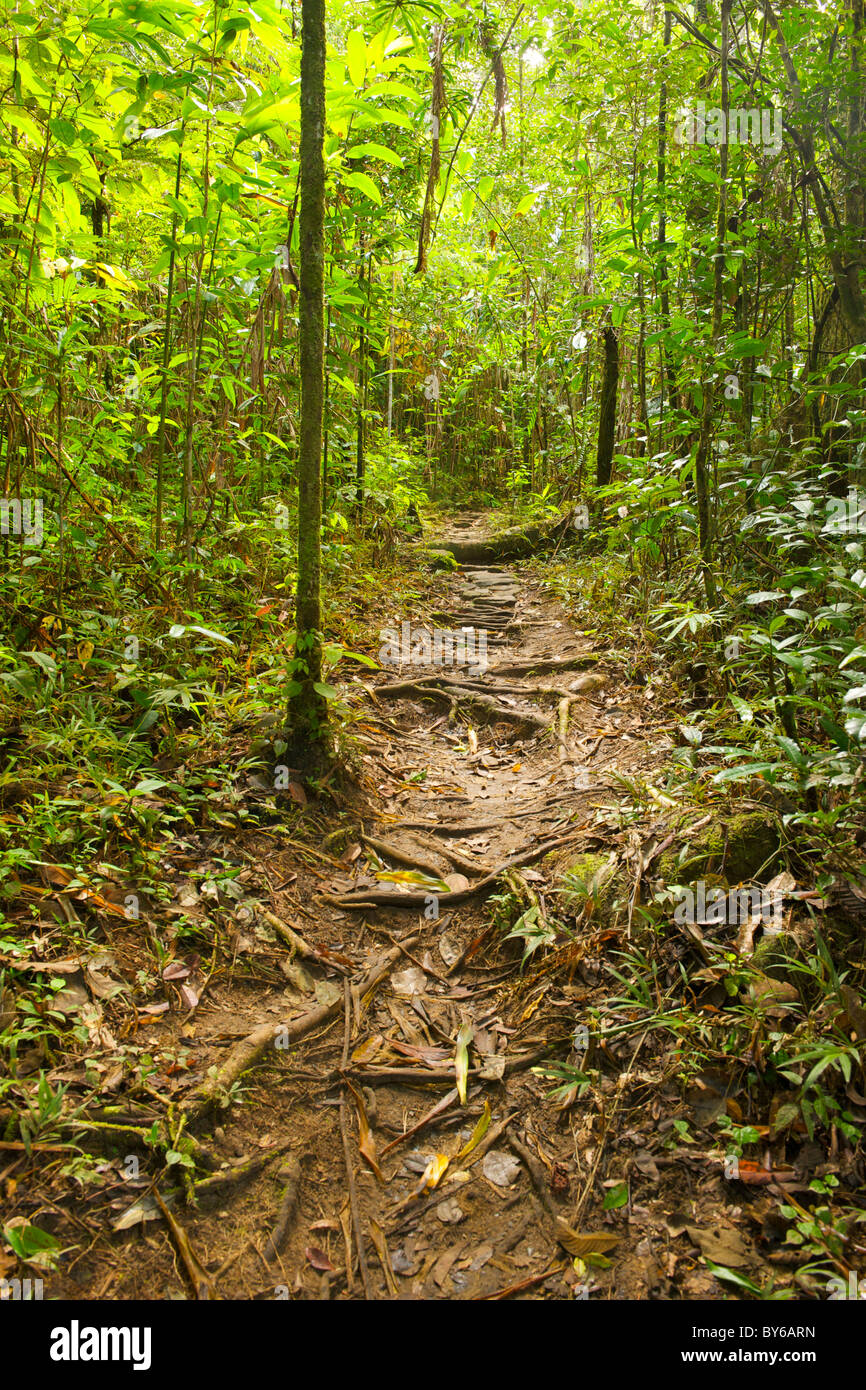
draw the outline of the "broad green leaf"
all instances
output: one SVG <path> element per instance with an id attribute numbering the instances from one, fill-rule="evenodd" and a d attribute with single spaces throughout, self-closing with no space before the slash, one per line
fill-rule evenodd
<path id="1" fill-rule="evenodd" d="M 47 653 L 39 651 L 29 651 L 22 654 L 31 658 L 42 671 L 49 675 L 53 675 L 57 674 L 57 665 L 51 656 Z"/>
<path id="2" fill-rule="evenodd" d="M 628 1201 L 629 1191 L 627 1183 L 623 1182 L 606 1191 L 603 1201 L 603 1210 L 614 1210 L 625 1205 Z"/>
<path id="3" fill-rule="evenodd" d="M 352 147 L 347 153 L 349 158 L 367 156 L 402 167 L 404 162 L 400 156 L 385 146 L 374 142 L 367 142 Z"/>
<path id="4" fill-rule="evenodd" d="M 367 53 L 366 46 L 362 32 L 356 29 L 350 32 L 347 41 L 347 65 L 351 82 L 356 89 L 363 90 L 365 81 L 367 64 Z"/>
<path id="5" fill-rule="evenodd" d="M 354 171 L 344 176 L 343 182 L 351 187 L 355 187 L 378 206 L 382 206 L 382 198 L 379 188 L 370 176 L 360 171 Z"/>

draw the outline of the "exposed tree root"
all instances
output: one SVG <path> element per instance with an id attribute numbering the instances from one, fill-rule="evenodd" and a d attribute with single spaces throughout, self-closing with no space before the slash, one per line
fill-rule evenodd
<path id="1" fill-rule="evenodd" d="M 465 685 L 453 684 L 437 677 L 428 677 L 426 682 L 404 682 L 377 687 L 377 694 L 398 698 L 414 698 L 435 700 L 449 705 L 452 710 L 463 708 L 479 717 L 484 716 L 491 722 L 507 723 L 519 727 L 526 727 L 540 732 L 548 729 L 548 721 L 530 711 L 518 711 L 501 704 L 492 698 Z"/>
<path id="2" fill-rule="evenodd" d="M 196 1117 L 224 1103 L 227 1092 L 243 1073 L 258 1064 L 279 1035 L 290 1044 L 314 1030 L 339 1013 L 342 1001 L 338 1000 L 333 1004 L 321 1006 L 284 1025 L 276 1024 L 270 1021 L 261 1025 L 234 1047 L 226 1060 L 211 1078 L 188 1097 L 183 1103 L 182 1112 L 189 1117 Z M 359 1000 L 384 977 L 401 954 L 400 948 L 395 947 L 384 955 L 357 985 L 357 996 Z"/>
<path id="3" fill-rule="evenodd" d="M 586 832 L 579 830 L 558 838 L 550 840 L 509 859 L 467 889 L 440 895 L 440 899 L 446 908 L 455 903 L 464 901 L 492 886 L 500 875 L 508 869 L 530 863 L 556 848 L 561 847 L 582 836 Z M 337 906 L 360 908 L 381 905 L 394 907 L 425 908 L 430 896 L 429 892 L 403 893 L 392 893 L 380 890 L 360 890 L 354 894 L 342 895 L 320 894 L 323 900 Z"/>
<path id="4" fill-rule="evenodd" d="M 522 663 L 513 663 L 496 667 L 494 672 L 498 675 L 521 675 L 537 673 L 552 673 L 556 671 L 584 670 L 596 665 L 601 658 L 595 654 L 584 654 L 576 657 L 564 658 L 539 659 Z"/>
<path id="5" fill-rule="evenodd" d="M 435 877 L 441 877 L 441 868 L 433 862 L 416 853 L 412 853 L 372 836 L 363 833 L 360 837 L 361 841 L 379 854 L 409 867 L 418 869 Z M 447 857 L 443 849 L 440 854 L 443 858 Z"/>

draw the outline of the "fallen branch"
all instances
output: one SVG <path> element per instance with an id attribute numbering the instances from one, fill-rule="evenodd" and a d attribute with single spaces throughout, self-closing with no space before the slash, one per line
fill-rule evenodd
<path id="1" fill-rule="evenodd" d="M 214 1297 L 215 1283 L 210 1274 L 199 1261 L 183 1228 L 166 1205 L 158 1190 L 154 1187 L 154 1197 L 167 1223 L 198 1300 L 208 1300 Z"/>
<path id="2" fill-rule="evenodd" d="M 422 1128 L 446 1112 L 458 1098 L 458 1092 L 455 1086 L 428 1111 L 421 1119 L 391 1142 L 381 1151 L 380 1157 L 384 1157 L 395 1148 L 410 1138 L 415 1136 Z"/>
<path id="3" fill-rule="evenodd" d="M 448 1084 L 454 1081 L 454 1069 L 383 1067 L 359 1070 L 350 1068 L 347 1073 L 355 1080 L 367 1085 L 382 1083 L 403 1082 L 407 1084 Z M 506 1061 L 503 1078 L 518 1073 L 543 1060 L 551 1049 L 551 1044 L 542 1048 Z M 482 1068 L 474 1067 L 469 1069 L 467 1074 L 470 1081 L 486 1080 L 481 1074 Z"/>

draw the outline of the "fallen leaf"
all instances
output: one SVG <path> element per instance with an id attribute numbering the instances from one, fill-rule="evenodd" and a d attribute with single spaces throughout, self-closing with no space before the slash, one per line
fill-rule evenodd
<path id="1" fill-rule="evenodd" d="M 460 1161 L 469 1155 L 477 1146 L 486 1133 L 490 1125 L 491 1113 L 489 1102 L 485 1100 L 484 1109 L 469 1140 L 460 1150 L 455 1161 Z"/>
<path id="2" fill-rule="evenodd" d="M 482 1171 L 485 1177 L 497 1186 L 507 1187 L 514 1183 L 521 1173 L 521 1163 L 510 1153 L 503 1150 L 491 1149 L 484 1157 L 482 1165 Z"/>
<path id="3" fill-rule="evenodd" d="M 450 1198 L 440 1203 L 435 1209 L 435 1214 L 438 1219 L 445 1224 L 456 1224 L 464 1219 L 464 1213 L 462 1209 L 454 1198 Z"/>
<path id="4" fill-rule="evenodd" d="M 555 1228 L 557 1241 L 574 1257 L 583 1257 L 589 1254 L 602 1254 L 614 1247 L 621 1239 L 618 1235 L 606 1232 L 582 1233 L 573 1230 L 561 1217 L 556 1222 Z"/>
<path id="5" fill-rule="evenodd" d="M 307 1247 L 305 1250 L 305 1257 L 311 1266 L 318 1271 L 322 1272 L 335 1273 L 335 1269 L 325 1252 L 317 1247 Z"/>
<path id="6" fill-rule="evenodd" d="M 359 1130 L 359 1150 L 379 1181 L 385 1182 L 379 1166 L 376 1151 L 375 1139 L 370 1128 L 363 1097 L 353 1084 L 347 1083 L 354 1098 L 358 1114 Z"/>
<path id="7" fill-rule="evenodd" d="M 688 1224 L 685 1228 L 689 1237 L 707 1259 L 725 1267 L 738 1268 L 750 1265 L 752 1261 L 752 1254 L 740 1235 L 736 1230 L 719 1226 L 712 1228 L 703 1228 Z"/>
<path id="8" fill-rule="evenodd" d="M 190 975 L 191 971 L 182 961 L 176 960 L 169 963 L 163 971 L 162 976 L 164 981 L 180 980 L 185 979 Z"/>
<path id="9" fill-rule="evenodd" d="M 185 984 L 180 987 L 180 992 L 183 1002 L 189 1010 L 194 1010 L 197 1006 L 200 999 L 200 995 L 192 986 Z"/>
<path id="10" fill-rule="evenodd" d="M 427 976 L 419 967 L 413 966 L 402 972 L 395 973 L 391 978 L 392 987 L 397 994 L 408 996 L 424 994 L 427 986 Z"/>
<path id="11" fill-rule="evenodd" d="M 124 1212 L 113 1224 L 113 1230 L 118 1231 L 129 1229 L 137 1225 L 156 1220 L 162 1219 L 162 1213 L 154 1197 L 148 1194 L 142 1197 Z M 175 1199 L 170 1196 L 164 1199 L 166 1205 L 171 1206 Z"/>
<path id="12" fill-rule="evenodd" d="M 457 1036 L 457 1044 L 455 1056 L 455 1064 L 456 1084 L 461 1105 L 466 1103 L 469 1060 L 468 1048 L 474 1035 L 474 1027 L 466 1022 L 460 1029 Z"/>
<path id="13" fill-rule="evenodd" d="M 419 1193 L 434 1190 L 438 1185 L 450 1162 L 448 1155 L 436 1153 L 425 1168 L 419 1187 Z"/>

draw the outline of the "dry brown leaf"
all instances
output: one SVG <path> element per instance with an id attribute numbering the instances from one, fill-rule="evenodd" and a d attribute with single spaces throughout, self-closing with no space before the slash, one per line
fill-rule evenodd
<path id="1" fill-rule="evenodd" d="M 359 1130 L 358 1146 L 361 1154 L 379 1181 L 385 1182 L 379 1166 L 376 1151 L 375 1139 L 370 1127 L 362 1094 L 349 1082 L 347 1083 L 355 1101 L 358 1114 Z"/>
<path id="2" fill-rule="evenodd" d="M 588 1254 L 603 1254 L 619 1243 L 621 1237 L 611 1232 L 582 1233 L 574 1231 L 561 1217 L 555 1226 L 557 1240 L 572 1256 L 582 1257 Z"/>

